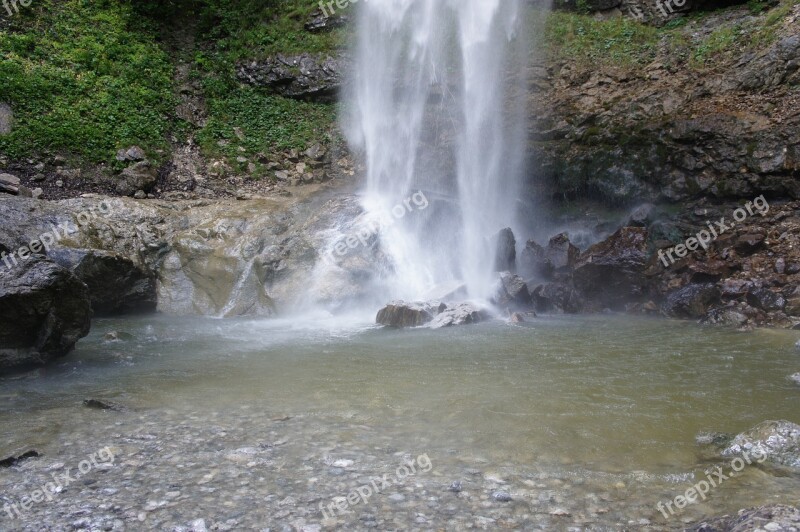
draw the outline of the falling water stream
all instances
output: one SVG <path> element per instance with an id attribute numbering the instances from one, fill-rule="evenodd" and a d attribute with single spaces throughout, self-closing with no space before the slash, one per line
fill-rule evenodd
<path id="1" fill-rule="evenodd" d="M 368 213 L 382 221 L 380 239 L 392 267 L 384 287 L 390 297 L 419 298 L 438 286 L 464 282 L 471 297 L 485 298 L 490 295 L 493 258 L 489 244 L 493 235 L 505 227 L 515 226 L 522 146 L 521 139 L 523 113 L 513 112 L 520 103 L 515 73 L 523 71 L 524 27 L 519 0 L 399 0 L 366 2 L 360 10 L 355 72 L 348 101 L 352 110 L 345 125 L 353 145 L 365 155 L 367 176 L 363 203 Z M 393 211 L 419 190 L 430 200 L 430 206 L 393 220 Z"/>

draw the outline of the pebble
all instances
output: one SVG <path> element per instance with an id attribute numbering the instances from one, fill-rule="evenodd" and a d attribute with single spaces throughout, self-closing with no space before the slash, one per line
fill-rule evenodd
<path id="1" fill-rule="evenodd" d="M 497 491 L 492 494 L 492 496 L 496 501 L 501 502 L 508 502 L 512 500 L 512 499 L 511 495 L 507 492 L 503 491 Z"/>

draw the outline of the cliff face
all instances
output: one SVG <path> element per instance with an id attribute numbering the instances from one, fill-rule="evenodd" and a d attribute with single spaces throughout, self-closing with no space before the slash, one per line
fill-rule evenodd
<path id="1" fill-rule="evenodd" d="M 771 198 L 800 198 L 800 24 L 800 6 L 785 4 L 766 14 L 752 15 L 746 7 L 734 8 L 693 18 L 678 28 L 655 30 L 648 47 L 639 47 L 628 65 L 598 55 L 569 61 L 559 58 L 532 69 L 535 90 L 530 97 L 531 130 L 530 139 L 531 186 L 551 198 L 590 198 L 613 204 L 647 201 L 675 202 L 704 197 L 720 200 L 755 197 L 762 193 Z"/>

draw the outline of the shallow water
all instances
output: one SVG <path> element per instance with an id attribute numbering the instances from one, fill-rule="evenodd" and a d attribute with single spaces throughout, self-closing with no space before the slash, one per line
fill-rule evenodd
<path id="1" fill-rule="evenodd" d="M 767 503 L 798 503 L 800 477 L 780 477 L 752 466 L 712 491 L 707 499 L 664 519 L 655 504 L 673 499 L 706 475 L 703 469 L 724 464 L 702 453 L 694 438 L 701 431 L 739 432 L 769 418 L 800 422 L 800 391 L 785 378 L 800 368 L 800 357 L 794 349 L 797 332 L 777 331 L 738 332 L 688 323 L 613 316 L 543 317 L 522 326 L 500 321 L 446 330 L 383 330 L 361 319 L 210 320 L 157 317 L 95 321 L 92 333 L 69 358 L 35 374 L 0 380 L 0 449 L 4 457 L 34 448 L 44 456 L 0 472 L 1 502 L 16 502 L 43 483 L 51 473 L 77 464 L 106 445 L 115 452 L 114 466 L 97 470 L 12 520 L 6 512 L 0 516 L 1 529 L 78 526 L 118 529 L 182 529 L 198 518 L 221 529 L 316 530 L 315 526 L 355 529 L 593 529 L 673 529 L 700 518 Z M 323 515 L 319 508 L 384 474 L 423 454 L 433 466 L 350 506 L 347 514 Z M 83 408 L 85 398 L 109 400 L 127 407 L 123 413 Z M 130 332 L 134 339 L 121 342 L 103 340 L 106 331 Z M 462 481 L 462 492 L 446 491 L 453 481 Z M 507 491 L 512 501 L 498 501 L 492 495 Z"/>

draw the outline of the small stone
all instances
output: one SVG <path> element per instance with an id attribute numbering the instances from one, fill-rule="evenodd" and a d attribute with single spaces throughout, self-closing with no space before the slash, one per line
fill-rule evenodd
<path id="1" fill-rule="evenodd" d="M 511 495 L 507 492 L 503 491 L 497 491 L 492 494 L 492 496 L 496 501 L 501 502 L 510 502 L 512 499 Z"/>
<path id="2" fill-rule="evenodd" d="M 396 493 L 389 496 L 388 499 L 393 502 L 401 502 L 405 500 L 405 496 L 401 494 L 397 493 Z"/>
<path id="3" fill-rule="evenodd" d="M 795 345 L 795 347 L 796 349 L 800 350 L 800 340 L 798 340 Z"/>
<path id="4" fill-rule="evenodd" d="M 21 182 L 19 178 L 10 174 L 4 173 L 0 173 L 0 183 L 13 186 L 18 187 L 20 186 Z"/>
<path id="5" fill-rule="evenodd" d="M 192 532 L 207 532 L 206 524 L 204 519 L 196 519 L 189 524 L 190 528 Z"/>
<path id="6" fill-rule="evenodd" d="M 236 159 L 238 163 L 243 164 L 248 162 L 248 160 L 247 158 L 242 156 L 238 156 Z"/>
<path id="7" fill-rule="evenodd" d="M 791 375 L 789 378 L 792 382 L 798 385 L 800 385 L 800 373 L 798 373 Z"/>
<path id="8" fill-rule="evenodd" d="M 565 510 L 560 508 L 557 508 L 548 513 L 550 514 L 550 515 L 558 517 L 564 517 L 571 516 L 569 512 Z"/>
<path id="9" fill-rule="evenodd" d="M 46 176 L 42 173 L 36 173 L 32 178 L 33 181 L 37 182 L 41 182 L 45 180 L 46 178 Z"/>
<path id="10" fill-rule="evenodd" d="M 786 267 L 785 260 L 782 258 L 780 258 L 776 260 L 775 265 L 775 269 L 776 273 L 780 274 L 784 274 Z"/>
<path id="11" fill-rule="evenodd" d="M 276 173 L 275 171 L 275 176 L 278 180 L 282 181 L 286 181 L 289 180 L 289 176 L 288 172 L 284 171 L 277 171 Z"/>
<path id="12" fill-rule="evenodd" d="M 59 188 L 62 188 L 64 186 L 64 182 L 62 180 L 58 180 L 55 182 L 55 186 Z"/>
<path id="13" fill-rule="evenodd" d="M 462 482 L 460 481 L 455 481 L 448 487 L 447 491 L 449 491 L 455 493 L 460 493 L 462 490 Z"/>
<path id="14" fill-rule="evenodd" d="M 32 196 L 34 199 L 38 199 L 42 197 L 43 193 L 43 189 L 41 188 L 36 188 L 32 190 Z"/>
<path id="15" fill-rule="evenodd" d="M 134 195 L 134 199 L 142 200 L 147 198 L 147 194 L 146 192 L 142 190 L 138 190 Z"/>

